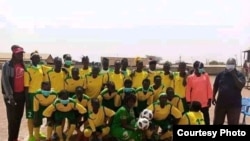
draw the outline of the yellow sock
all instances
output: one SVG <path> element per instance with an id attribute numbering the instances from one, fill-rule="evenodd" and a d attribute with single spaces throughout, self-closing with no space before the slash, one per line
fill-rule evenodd
<path id="1" fill-rule="evenodd" d="M 59 140 L 63 140 L 62 129 L 62 125 L 61 127 L 60 125 L 56 127 L 56 132 L 59 138 Z"/>
<path id="2" fill-rule="evenodd" d="M 53 127 L 49 126 L 47 126 L 47 140 L 49 140 L 50 139 L 52 135 Z"/>
<path id="3" fill-rule="evenodd" d="M 28 119 L 27 123 L 28 125 L 29 136 L 32 137 L 33 135 L 33 130 L 34 126 L 33 123 L 33 119 Z"/>
<path id="4" fill-rule="evenodd" d="M 41 140 L 40 139 L 40 134 L 39 136 L 40 130 L 40 128 L 39 127 L 35 127 L 34 130 L 34 136 L 36 140 L 37 141 Z"/>
<path id="5" fill-rule="evenodd" d="M 72 135 L 74 131 L 76 126 L 72 124 L 70 126 L 69 124 L 69 129 L 66 135 L 66 139 L 69 139 Z"/>

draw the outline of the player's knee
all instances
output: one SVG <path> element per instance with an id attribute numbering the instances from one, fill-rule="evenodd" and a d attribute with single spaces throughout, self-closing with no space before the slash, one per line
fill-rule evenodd
<path id="1" fill-rule="evenodd" d="M 76 125 L 74 124 L 70 124 L 70 128 L 76 128 Z"/>
<path id="2" fill-rule="evenodd" d="M 106 127 L 102 129 L 102 136 L 107 136 L 108 135 L 110 131 L 110 127 Z"/>
<path id="3" fill-rule="evenodd" d="M 161 135 L 160 138 L 162 140 L 171 138 L 173 136 L 173 132 L 171 131 L 167 131 Z"/>
<path id="4" fill-rule="evenodd" d="M 88 138 L 91 137 L 92 133 L 92 130 L 90 129 L 84 129 L 84 136 Z"/>

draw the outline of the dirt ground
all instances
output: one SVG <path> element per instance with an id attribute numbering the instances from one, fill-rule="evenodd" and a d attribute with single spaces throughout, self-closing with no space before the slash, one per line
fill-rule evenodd
<path id="1" fill-rule="evenodd" d="M 1 141 L 7 141 L 8 134 L 7 133 L 7 123 L 6 112 L 6 108 L 4 103 L 3 98 L 4 97 L 0 96 L 0 114 L 1 112 L 0 121 L 0 135 Z M 19 138 L 21 141 L 27 141 L 28 133 L 27 126 L 27 122 L 25 118 L 25 113 L 22 122 L 20 131 Z M 248 89 L 244 88 L 242 92 L 243 97 L 250 97 L 250 91 Z M 214 116 L 214 109 L 213 105 L 210 109 L 210 112 L 211 124 Z M 41 130 L 43 133 L 47 133 L 45 131 L 45 127 L 44 124 L 41 128 Z M 250 117 L 247 117 L 246 119 L 246 123 L 249 124 L 250 124 Z M 213 84 L 215 77 L 213 76 L 211 76 L 211 83 Z M 242 122 L 242 117 L 244 116 L 241 116 L 241 118 L 240 122 Z M 1 75 L 1 70 L 0 73 Z M 1 92 L 1 88 L 0 90 Z"/>

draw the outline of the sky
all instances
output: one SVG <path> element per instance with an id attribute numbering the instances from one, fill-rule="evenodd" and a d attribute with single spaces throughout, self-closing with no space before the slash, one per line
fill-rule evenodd
<path id="1" fill-rule="evenodd" d="M 63 53 L 70 53 L 76 61 L 80 59 L 82 55 L 88 55 L 91 61 L 99 61 L 101 56 L 140 57 L 147 55 L 161 56 L 165 60 L 176 61 L 180 59 L 189 62 L 197 60 L 206 61 L 214 60 L 225 61 L 230 57 L 235 57 L 239 62 L 243 56 L 241 52 L 250 46 L 250 0 L 145 0 L 62 0 L 45 0 L 41 1 L 27 0 L 0 0 L 0 52 L 10 52 L 10 45 L 17 44 L 23 46 L 27 53 L 37 50 L 41 53 L 49 53 L 53 55 L 62 57 Z"/>

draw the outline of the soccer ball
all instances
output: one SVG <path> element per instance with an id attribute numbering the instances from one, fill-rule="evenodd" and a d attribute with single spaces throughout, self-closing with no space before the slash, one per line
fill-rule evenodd
<path id="1" fill-rule="evenodd" d="M 140 113 L 140 118 L 145 118 L 149 120 L 152 120 L 153 116 L 153 112 L 151 110 L 145 109 Z"/>
<path id="2" fill-rule="evenodd" d="M 148 129 L 150 125 L 150 121 L 148 119 L 144 118 L 139 118 L 137 122 L 137 127 L 142 130 L 144 130 Z"/>

